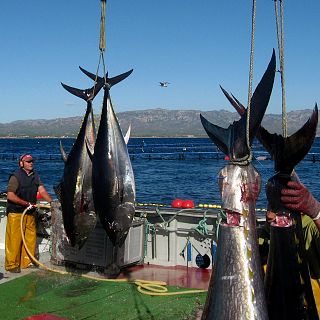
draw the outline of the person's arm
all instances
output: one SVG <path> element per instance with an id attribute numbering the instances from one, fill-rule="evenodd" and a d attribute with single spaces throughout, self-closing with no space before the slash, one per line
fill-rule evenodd
<path id="1" fill-rule="evenodd" d="M 7 199 L 11 201 L 16 204 L 26 207 L 29 207 L 30 205 L 30 203 L 24 200 L 17 196 L 14 192 L 10 191 L 8 191 L 7 194 Z"/>
<path id="2" fill-rule="evenodd" d="M 7 199 L 12 202 L 19 205 L 26 207 L 29 207 L 30 205 L 31 204 L 27 201 L 17 196 L 16 193 L 18 189 L 19 185 L 18 179 L 13 175 L 12 175 L 9 180 L 8 184 L 7 193 Z"/>
<path id="3" fill-rule="evenodd" d="M 313 219 L 319 231 L 320 231 L 320 204 L 313 196 L 309 191 L 302 183 L 295 181 L 289 181 L 286 188 L 282 189 L 281 194 L 281 200 L 285 206 L 289 209 L 301 212 L 307 215 Z"/>
<path id="4" fill-rule="evenodd" d="M 38 191 L 43 199 L 48 202 L 50 203 L 52 200 L 51 196 L 48 193 L 43 185 L 41 185 L 38 187 Z"/>

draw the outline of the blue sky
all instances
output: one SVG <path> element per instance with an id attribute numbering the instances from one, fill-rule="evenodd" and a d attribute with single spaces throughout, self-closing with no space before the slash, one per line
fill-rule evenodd
<path id="1" fill-rule="evenodd" d="M 124 81 L 112 88 L 111 95 L 116 112 L 160 107 L 168 109 L 228 110 L 233 111 L 220 90 L 219 84 L 232 93 L 246 105 L 248 88 L 252 1 L 174 0 L 108 0 L 106 21 L 107 43 L 105 60 L 110 77 L 134 68 L 132 75 Z M 84 115 L 86 103 L 62 89 L 61 82 L 80 88 L 92 87 L 92 82 L 78 70 L 79 65 L 95 73 L 98 65 L 99 49 L 100 0 L 59 0 L 51 1 L 29 0 L 25 1 L 6 1 L 1 4 L 0 16 L 1 44 L 0 74 L 1 102 L 0 123 L 26 119 L 48 119 Z M 312 109 L 316 101 L 320 103 L 319 76 L 319 58 L 320 48 L 318 15 L 320 11 L 319 0 L 297 1 L 285 1 L 285 74 L 287 110 Z M 257 0 L 256 36 L 253 86 L 259 81 L 269 61 L 273 48 L 277 48 L 274 6 L 273 0 Z M 281 98 L 280 75 L 278 74 L 267 113 L 281 113 Z M 102 97 L 101 92 L 94 101 L 95 113 L 100 113 Z M 168 81 L 172 83 L 166 88 L 160 88 L 158 81 Z"/>

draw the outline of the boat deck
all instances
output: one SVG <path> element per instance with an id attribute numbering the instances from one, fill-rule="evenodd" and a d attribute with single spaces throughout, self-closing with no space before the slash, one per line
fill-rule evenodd
<path id="1" fill-rule="evenodd" d="M 136 265 L 125 268 L 117 278 L 120 279 L 137 280 L 135 279 L 150 281 L 159 281 L 166 282 L 168 286 L 174 286 L 184 288 L 192 288 L 196 289 L 207 290 L 211 274 L 211 269 L 205 269 L 183 266 L 176 266 L 172 267 L 145 264 L 141 265 Z M 23 269 L 19 274 L 8 272 L 4 270 L 4 255 L 2 250 L 0 250 L 0 285 L 5 282 L 28 274 L 35 271 L 35 269 Z M 40 260 L 47 266 L 57 271 L 70 271 L 69 267 L 52 265 L 49 260 L 49 255 L 47 252 Z M 84 270 L 83 272 L 99 278 L 105 278 L 101 273 L 95 272 L 88 272 Z M 76 274 L 80 274 L 78 270 Z"/>
<path id="2" fill-rule="evenodd" d="M 205 290 L 208 286 L 210 278 L 211 270 L 188 267 L 166 267 L 151 265 L 144 265 L 127 267 L 116 279 L 127 279 L 129 282 L 111 282 L 97 281 L 105 278 L 101 273 L 84 270 L 77 270 L 72 274 L 58 274 L 70 270 L 67 266 L 51 266 L 48 253 L 40 259 L 46 266 L 54 268 L 58 273 L 36 269 L 24 270 L 19 274 L 12 274 L 4 270 L 4 258 L 2 253 L 0 259 L 0 288 L 1 292 L 0 311 L 2 320 L 18 320 L 89 319 L 166 319 L 200 319 L 207 292 L 197 292 L 189 294 L 182 293 L 174 296 L 153 296 L 141 294 L 132 280 L 162 281 L 167 283 L 168 293 L 191 291 L 188 288 Z M 79 277 L 80 273 L 93 278 Z"/>

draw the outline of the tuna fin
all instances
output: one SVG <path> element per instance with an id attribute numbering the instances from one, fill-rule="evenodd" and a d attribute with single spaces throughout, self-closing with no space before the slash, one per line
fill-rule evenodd
<path id="1" fill-rule="evenodd" d="M 116 84 L 128 77 L 133 71 L 133 69 L 130 70 L 117 76 L 110 78 L 107 79 L 107 81 L 110 86 L 111 87 Z"/>
<path id="2" fill-rule="evenodd" d="M 231 97 L 228 93 L 220 84 L 220 87 L 226 97 L 234 108 L 235 108 L 239 115 L 243 115 L 245 113 L 246 109 L 233 95 Z"/>
<path id="3" fill-rule="evenodd" d="M 229 153 L 229 149 L 228 147 L 230 143 L 229 144 L 230 137 L 229 139 L 230 131 L 230 126 L 226 129 L 222 128 L 211 123 L 207 120 L 200 113 L 200 118 L 203 126 L 205 130 L 210 138 L 217 146 L 221 151 L 227 155 Z"/>
<path id="4" fill-rule="evenodd" d="M 68 156 L 63 147 L 61 140 L 60 141 L 60 151 L 62 158 L 65 164 L 67 161 Z"/>
<path id="5" fill-rule="evenodd" d="M 104 82 L 98 81 L 96 85 L 88 89 L 80 89 L 69 86 L 61 82 L 61 84 L 67 91 L 76 96 L 88 102 L 90 100 L 92 101 L 94 98 L 99 92 L 103 86 L 104 84 Z"/>
<path id="6" fill-rule="evenodd" d="M 275 165 L 275 171 L 290 174 L 294 168 L 306 155 L 309 151 L 313 143 L 316 134 L 318 121 L 318 108 L 316 104 L 311 116 L 299 130 L 290 136 L 285 138 L 281 135 L 277 134 L 271 134 L 265 129 L 261 127 L 259 131 L 259 139 L 268 152 L 269 152 L 274 159 Z"/>
<path id="7" fill-rule="evenodd" d="M 104 79 L 104 78 L 97 76 L 94 74 L 86 70 L 80 66 L 79 65 L 79 69 L 86 75 L 94 81 L 96 81 L 96 78 L 103 79 Z M 108 76 L 108 74 L 106 74 L 106 79 Z"/>
<path id="8" fill-rule="evenodd" d="M 232 94 L 232 97 L 236 102 L 238 104 L 239 108 L 242 112 L 243 114 L 245 112 L 245 108 L 241 102 L 239 102 Z"/>
<path id="9" fill-rule="evenodd" d="M 250 151 L 248 148 L 246 140 L 246 129 L 247 121 L 246 116 L 247 112 L 246 110 L 239 120 L 235 122 L 226 129 L 224 129 L 213 124 L 208 121 L 200 114 L 201 121 L 207 133 L 214 143 L 218 146 L 221 151 L 230 156 L 230 158 L 234 160 L 243 158 L 249 155 Z M 272 56 L 268 66 L 251 99 L 250 105 L 251 105 L 249 127 L 249 139 L 250 145 L 259 128 L 268 104 L 272 90 L 275 74 L 276 66 L 275 51 L 273 50 Z"/>
<path id="10" fill-rule="evenodd" d="M 130 138 L 131 130 L 131 124 L 130 124 L 127 131 L 126 136 L 125 134 L 124 138 L 126 145 L 127 145 Z"/>
<path id="11" fill-rule="evenodd" d="M 86 145 L 89 156 L 91 160 L 92 161 L 94 153 L 94 145 L 91 143 L 90 142 L 88 138 L 86 136 L 85 141 Z"/>
<path id="12" fill-rule="evenodd" d="M 275 52 L 273 49 L 273 54 L 267 69 L 264 74 L 261 80 L 257 86 L 252 96 L 250 103 L 250 109 L 251 107 L 250 116 L 250 144 L 251 144 L 259 128 L 263 118 L 265 112 L 268 105 L 272 90 L 275 76 L 276 68 L 276 63 Z"/>
<path id="13" fill-rule="evenodd" d="M 128 77 L 133 71 L 133 69 L 132 69 L 127 72 L 121 74 L 117 76 L 110 78 L 108 78 L 108 73 L 106 76 L 106 82 L 110 89 L 113 85 L 114 85 L 118 83 Z M 96 75 L 86 70 L 79 66 L 80 70 L 86 75 L 90 78 L 95 81 L 96 77 Z M 101 77 L 98 76 L 97 79 L 98 79 L 98 83 L 102 82 L 105 83 L 105 79 Z"/>
<path id="14" fill-rule="evenodd" d="M 61 203 L 61 192 L 62 186 L 61 188 L 61 183 L 57 184 L 59 185 L 53 187 L 54 190 L 56 195 L 57 195 L 57 197 L 60 203 Z"/>

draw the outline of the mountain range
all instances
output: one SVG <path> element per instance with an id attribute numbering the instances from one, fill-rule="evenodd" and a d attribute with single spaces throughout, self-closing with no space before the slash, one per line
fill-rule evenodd
<path id="1" fill-rule="evenodd" d="M 132 137 L 207 137 L 199 118 L 200 113 L 210 121 L 222 127 L 226 128 L 234 121 L 239 119 L 237 113 L 224 110 L 212 111 L 188 110 L 172 110 L 158 108 L 154 109 L 120 112 L 117 114 L 121 128 L 125 133 L 130 123 L 132 127 L 131 134 Z M 82 117 L 69 117 L 46 120 L 45 119 L 25 120 L 20 120 L 8 123 L 0 123 L 0 137 L 75 137 L 77 134 L 81 125 Z M 287 120 L 288 134 L 290 135 L 298 130 L 307 120 L 311 115 L 312 109 L 304 109 L 306 110 L 292 111 L 287 113 Z M 278 114 L 265 114 L 262 124 L 270 133 L 282 133 L 282 116 Z M 95 114 L 95 120 L 97 125 L 99 124 L 100 116 Z"/>

